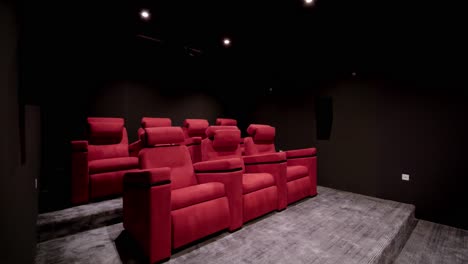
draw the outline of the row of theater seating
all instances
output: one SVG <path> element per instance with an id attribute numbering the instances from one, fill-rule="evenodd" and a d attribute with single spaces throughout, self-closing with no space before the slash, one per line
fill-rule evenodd
<path id="1" fill-rule="evenodd" d="M 88 118 L 89 132 L 89 141 L 73 141 L 73 174 L 74 194 L 78 203 L 119 193 L 123 190 L 124 227 L 142 248 L 152 263 L 170 257 L 172 249 L 178 248 L 206 236 L 225 229 L 232 231 L 239 229 L 244 223 L 275 210 L 283 210 L 291 203 L 306 197 L 316 195 L 316 149 L 312 148 L 280 152 L 276 152 L 274 144 L 275 128 L 267 125 L 250 125 L 247 130 L 249 137 L 241 139 L 241 134 L 234 120 L 217 120 L 217 126 L 209 126 L 207 120 L 187 119 L 182 127 L 173 127 L 169 119 L 151 118 L 143 118 L 138 141 L 128 145 L 123 119 L 111 118 Z M 244 150 L 241 149 L 241 141 L 244 145 Z"/>

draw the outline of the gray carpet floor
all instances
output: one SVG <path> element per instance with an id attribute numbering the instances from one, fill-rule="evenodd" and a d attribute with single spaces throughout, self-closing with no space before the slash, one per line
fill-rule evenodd
<path id="1" fill-rule="evenodd" d="M 434 223 L 420 220 L 417 225 L 405 246 L 395 263 L 400 264 L 464 264 L 468 263 L 468 231 Z"/>
<path id="2" fill-rule="evenodd" d="M 66 236 L 80 232 L 122 222 L 122 198 L 117 198 L 115 199 L 92 203 L 73 207 L 57 211 L 40 214 L 39 213 L 36 226 L 37 232 L 37 241 L 40 242 L 60 237 Z"/>
<path id="3" fill-rule="evenodd" d="M 411 233 L 416 223 L 413 205 L 405 204 L 336 190 L 319 186 L 319 193 L 316 197 L 307 199 L 288 207 L 285 211 L 273 213 L 249 223 L 235 233 L 225 232 L 179 251 L 172 256 L 168 263 L 336 263 L 392 263 L 397 257 Z M 36 263 L 141 263 L 142 258 L 134 244 L 124 231 L 120 223 L 68 236 L 54 239 L 40 243 L 37 247 Z"/>

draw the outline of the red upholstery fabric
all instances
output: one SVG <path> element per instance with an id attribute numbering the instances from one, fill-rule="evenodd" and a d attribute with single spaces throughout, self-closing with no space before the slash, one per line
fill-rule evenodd
<path id="1" fill-rule="evenodd" d="M 304 149 L 292 150 L 285 151 L 287 158 L 306 157 L 311 156 L 315 156 L 317 155 L 317 151 L 316 148 L 308 148 Z"/>
<path id="2" fill-rule="evenodd" d="M 229 202 L 230 213 L 231 219 L 229 230 L 232 231 L 239 229 L 242 225 L 243 221 L 243 215 L 242 182 L 242 171 L 238 170 L 225 172 L 217 170 L 213 171 L 197 172 L 196 175 L 199 183 L 216 182 L 220 182 L 224 184 L 225 189 Z"/>
<path id="3" fill-rule="evenodd" d="M 307 177 L 308 175 L 308 171 L 307 167 L 303 166 L 287 166 L 287 180 L 288 182 L 294 180 L 304 177 Z"/>
<path id="4" fill-rule="evenodd" d="M 233 119 L 225 118 L 218 118 L 217 117 L 215 125 L 216 124 L 218 126 L 237 126 L 237 120 Z"/>
<path id="5" fill-rule="evenodd" d="M 125 171 L 137 169 L 139 164 L 133 159 L 129 159 L 129 149 L 128 140 L 123 118 L 88 117 L 88 140 L 82 141 L 72 141 L 72 204 L 86 203 L 90 199 L 101 199 L 107 196 L 113 196 L 121 194 L 122 190 L 122 176 Z M 94 174 L 96 177 L 91 178 L 90 174 Z"/>
<path id="6" fill-rule="evenodd" d="M 190 156 L 186 147 L 182 145 L 176 145 L 168 147 L 145 148 L 140 151 L 139 157 L 140 168 L 152 168 L 171 167 L 171 180 L 172 182 L 171 187 L 173 190 L 197 184 Z"/>
<path id="7" fill-rule="evenodd" d="M 133 169 L 131 170 L 117 171 L 94 174 L 89 175 L 89 185 L 90 199 L 101 199 L 107 197 L 111 197 L 122 194 L 123 188 L 123 177 L 125 173 L 133 171 L 137 171 L 137 169 Z"/>
<path id="8" fill-rule="evenodd" d="M 208 201 L 223 197 L 225 196 L 225 192 L 224 185 L 218 182 L 210 182 L 203 184 L 199 184 L 178 189 L 172 192 L 171 205 L 171 210 L 175 210 Z"/>
<path id="9" fill-rule="evenodd" d="M 170 184 L 163 184 L 165 185 L 154 186 L 150 188 L 131 188 L 126 185 L 123 197 L 123 223 L 124 227 L 128 232 L 136 241 L 143 250 L 144 254 L 149 257 L 149 262 L 153 263 L 170 257 L 171 253 L 171 226 L 170 205 L 171 195 Z"/>
<path id="10" fill-rule="evenodd" d="M 182 130 L 178 127 L 153 127 L 151 128 L 145 128 L 145 132 L 146 138 L 145 142 L 147 146 L 151 146 L 169 144 L 180 144 L 184 142 L 184 135 Z"/>
<path id="11" fill-rule="evenodd" d="M 242 162 L 240 158 L 231 158 L 229 159 L 217 160 L 207 161 L 201 162 L 194 164 L 194 167 L 195 171 L 199 172 L 216 171 L 229 171 L 238 169 L 241 170 L 242 168 Z"/>
<path id="12" fill-rule="evenodd" d="M 245 164 L 267 163 L 279 162 L 283 161 L 286 162 L 286 156 L 284 152 L 279 152 L 277 153 L 272 153 L 260 154 L 249 156 L 244 156 L 242 157 Z"/>
<path id="13" fill-rule="evenodd" d="M 198 139 L 200 140 L 206 137 L 205 131 L 209 124 L 207 120 L 201 119 L 184 119 L 183 129 L 184 135 L 186 139 L 186 144 L 188 147 L 191 158 L 194 163 L 198 162 L 202 160 L 200 143 Z M 190 141 L 190 138 L 197 138 L 193 141 Z"/>
<path id="14" fill-rule="evenodd" d="M 316 182 L 316 175 L 317 171 L 316 160 L 316 148 L 305 148 L 307 149 L 292 150 L 286 151 L 287 163 L 288 167 L 286 173 L 287 181 L 289 182 L 304 178 L 309 179 L 309 184 L 301 186 L 310 186 L 310 191 L 301 198 L 303 198 L 309 195 L 317 195 Z M 246 155 L 253 155 L 261 153 L 271 153 L 275 152 L 274 141 L 275 130 L 272 126 L 254 124 L 249 126 L 247 131 L 252 137 L 245 138 L 244 143 Z M 287 190 L 288 196 L 292 194 L 292 197 L 288 197 L 288 202 L 293 200 L 296 201 L 298 195 L 304 194 L 303 189 L 296 189 L 292 190 L 292 184 L 287 184 Z M 292 166 L 302 166 L 300 167 L 290 167 Z"/>
<path id="15" fill-rule="evenodd" d="M 272 153 L 276 152 L 275 146 L 273 142 L 254 142 L 253 138 L 251 137 L 247 137 L 245 138 L 244 139 L 244 151 L 247 156 L 255 155 L 267 153 Z"/>
<path id="16" fill-rule="evenodd" d="M 314 157 L 298 158 L 288 159 L 287 163 L 289 167 L 290 166 L 304 166 L 308 168 L 308 172 L 309 172 L 308 176 L 310 180 L 310 191 L 308 195 L 313 196 L 317 194 L 317 158 L 316 156 Z"/>
<path id="17" fill-rule="evenodd" d="M 88 123 L 89 129 L 89 140 L 90 144 L 95 145 L 100 145 L 117 144 L 121 141 L 122 137 L 123 128 L 124 128 L 123 124 L 117 123 L 109 123 L 92 122 Z"/>
<path id="18" fill-rule="evenodd" d="M 209 125 L 208 121 L 204 119 L 186 119 L 183 124 L 184 132 L 186 138 L 191 137 L 200 137 L 204 138 L 206 137 L 205 132 Z"/>
<path id="19" fill-rule="evenodd" d="M 125 121 L 123 118 L 113 117 L 88 117 L 87 120 L 88 123 L 92 122 L 107 123 L 117 123 L 123 125 L 124 125 Z"/>
<path id="20" fill-rule="evenodd" d="M 216 132 L 220 130 L 236 130 L 234 131 L 240 130 L 237 127 L 233 126 L 210 126 L 206 129 L 205 133 L 207 137 L 214 137 Z M 225 134 L 226 137 L 229 134 Z M 240 141 L 240 138 L 239 141 L 237 143 L 241 142 Z"/>
<path id="21" fill-rule="evenodd" d="M 275 180 L 276 185 L 278 193 L 278 203 L 277 210 L 281 210 L 286 208 L 287 204 L 287 196 L 286 173 L 287 165 L 286 160 L 281 160 L 275 159 L 277 160 L 269 163 L 266 159 L 264 163 L 256 162 L 258 163 L 245 163 L 245 173 L 268 173 L 272 175 Z M 263 156 L 269 156 L 272 154 L 267 154 Z M 280 157 L 285 155 L 279 155 Z M 280 154 L 285 154 L 283 153 L 277 153 Z"/>
<path id="22" fill-rule="evenodd" d="M 312 187 L 311 182 L 308 177 L 304 177 L 296 180 L 290 181 L 287 183 L 288 191 L 288 204 L 295 202 L 304 198 L 310 195 Z"/>
<path id="23" fill-rule="evenodd" d="M 232 131 L 228 130 L 219 130 L 215 132 L 215 134 L 214 138 L 212 142 L 214 148 L 233 148 L 235 149 L 239 147 L 240 137 L 240 130 L 236 130 Z"/>
<path id="24" fill-rule="evenodd" d="M 124 206 L 124 226 L 145 250 L 151 262 L 159 261 L 170 257 L 171 248 L 176 248 L 213 233 L 229 227 L 232 222 L 230 215 L 230 202 L 227 197 L 229 188 L 224 186 L 223 182 L 209 181 L 198 184 L 197 180 L 194 175 L 194 171 L 187 147 L 183 145 L 168 144 L 163 146 L 146 147 L 141 150 L 139 156 L 140 166 L 146 171 L 137 173 L 127 173 L 125 181 Z M 178 139 L 182 129 L 177 127 L 169 130 L 165 127 L 157 128 L 147 129 L 145 133 L 150 138 L 149 142 L 158 143 L 162 142 L 153 142 L 151 138 L 154 135 L 163 135 L 164 139 L 158 139 L 167 144 L 169 139 Z M 236 179 L 230 175 L 240 172 L 214 173 L 223 175 L 223 179 Z M 152 182 L 156 180 L 156 185 L 144 187 L 131 187 L 142 183 Z M 160 171 L 155 179 L 151 179 L 149 174 L 156 171 Z M 137 180 L 126 179 L 137 175 L 143 175 Z M 170 169 L 170 184 L 165 173 Z M 151 196 L 148 195 L 148 190 L 151 190 Z M 144 216 L 147 220 L 141 220 Z M 240 207 L 233 211 L 240 210 Z M 171 190 L 170 194 L 166 193 Z"/>
<path id="25" fill-rule="evenodd" d="M 277 201 L 277 186 L 271 186 L 271 187 L 247 194 L 243 195 L 243 202 L 244 206 L 243 215 L 243 219 L 244 223 L 254 219 L 267 213 L 271 212 L 275 210 L 277 205 L 275 202 L 264 202 L 267 201 Z"/>
<path id="26" fill-rule="evenodd" d="M 135 172 L 129 172 L 125 174 L 124 179 L 124 185 L 127 184 L 148 185 L 151 185 L 159 183 L 169 182 L 170 180 L 171 169 L 167 167 L 161 168 L 156 168 L 149 169 L 139 170 Z"/>
<path id="27" fill-rule="evenodd" d="M 268 173 L 245 173 L 243 176 L 243 194 L 246 194 L 262 189 L 275 185 L 275 181 L 272 175 Z"/>
<path id="28" fill-rule="evenodd" d="M 223 229 L 228 228 L 230 220 L 229 209 L 229 204 L 227 198 L 225 197 L 220 198 L 177 210 L 171 211 L 172 223 L 172 231 L 173 229 L 172 239 L 173 247 L 177 248 L 187 244 L 193 241 L 214 233 Z"/>
<path id="29" fill-rule="evenodd" d="M 92 174 L 100 173 L 117 171 L 122 170 L 127 170 L 131 169 L 138 168 L 138 158 L 134 157 L 124 157 L 120 158 L 116 158 L 96 160 L 90 161 L 88 165 L 89 167 L 89 173 Z"/>
<path id="30" fill-rule="evenodd" d="M 279 208 L 278 197 L 278 190 L 276 186 L 264 187 L 268 185 L 273 181 L 273 184 L 278 184 L 272 174 L 260 172 L 251 176 L 252 178 L 246 179 L 249 175 L 247 175 L 242 177 L 242 193 L 251 192 L 247 194 L 243 194 L 243 204 L 246 200 L 246 195 L 249 195 L 249 206 L 243 205 L 242 218 L 244 222 L 262 215 L 272 210 Z M 216 148 L 213 145 L 213 140 L 218 136 L 225 137 L 230 133 L 237 134 L 237 128 L 229 130 L 213 126 L 209 129 L 207 129 L 207 134 L 212 136 L 211 138 L 207 138 L 202 141 L 202 160 L 206 161 L 213 160 L 220 160 L 232 158 L 241 158 L 241 151 L 238 143 L 236 149 Z M 266 190 L 272 188 L 275 195 L 271 195 L 270 191 L 266 192 Z M 257 202 L 250 201 L 250 198 L 254 200 L 258 198 Z M 220 131 L 224 132 L 220 134 L 216 133 Z M 265 189 L 257 189 L 262 187 Z"/>
<path id="31" fill-rule="evenodd" d="M 172 126 L 172 120 L 169 118 L 159 118 L 147 117 L 143 117 L 141 120 L 141 126 L 142 128 L 157 127 L 168 127 Z"/>
<path id="32" fill-rule="evenodd" d="M 126 144 L 113 144 L 111 145 L 89 145 L 88 148 L 88 152 L 89 156 L 88 157 L 89 161 L 95 160 L 106 159 L 123 157 L 127 157 L 129 156 L 129 152 L 128 145 Z"/>
<path id="33" fill-rule="evenodd" d="M 249 126 L 247 130 L 248 134 L 252 137 L 255 142 L 259 141 L 260 142 L 268 142 L 272 143 L 274 141 L 275 135 L 275 128 L 271 126 L 265 125 L 255 124 L 253 124 Z"/>
<path id="34" fill-rule="evenodd" d="M 201 137 L 194 137 L 190 138 L 186 138 L 184 143 L 187 147 L 193 163 L 196 163 L 201 161 L 202 160 L 201 155 Z"/>

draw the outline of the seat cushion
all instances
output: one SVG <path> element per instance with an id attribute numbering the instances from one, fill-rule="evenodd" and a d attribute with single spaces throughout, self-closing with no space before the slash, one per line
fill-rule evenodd
<path id="1" fill-rule="evenodd" d="M 275 183 L 274 179 L 272 175 L 268 173 L 247 173 L 243 175 L 242 185 L 243 183 L 243 194 L 247 194 L 255 191 L 269 187 L 274 185 Z"/>
<path id="2" fill-rule="evenodd" d="M 89 170 L 90 174 L 119 171 L 123 170 L 136 169 L 139 167 L 139 162 L 137 157 L 122 157 L 120 158 L 111 158 L 107 159 L 95 160 L 89 162 Z"/>
<path id="3" fill-rule="evenodd" d="M 308 176 L 308 171 L 307 167 L 298 165 L 296 166 L 287 166 L 287 182 L 291 181 L 304 177 Z"/>
<path id="4" fill-rule="evenodd" d="M 209 182 L 211 183 L 199 184 L 173 190 L 171 194 L 171 209 L 175 210 L 187 207 L 193 205 L 216 199 L 225 196 L 224 184 L 216 182 Z"/>

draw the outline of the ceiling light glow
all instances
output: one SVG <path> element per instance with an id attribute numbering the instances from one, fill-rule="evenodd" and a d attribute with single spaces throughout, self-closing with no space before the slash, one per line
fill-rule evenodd
<path id="1" fill-rule="evenodd" d="M 148 10 L 141 10 L 140 15 L 140 17 L 144 20 L 149 20 L 150 18 L 150 14 Z"/>
<path id="2" fill-rule="evenodd" d="M 231 42 L 232 41 L 228 38 L 224 38 L 223 41 L 224 46 L 230 46 Z"/>

